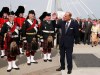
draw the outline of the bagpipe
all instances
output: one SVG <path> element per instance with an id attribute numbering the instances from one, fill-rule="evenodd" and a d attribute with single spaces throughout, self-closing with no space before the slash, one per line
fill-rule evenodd
<path id="1" fill-rule="evenodd" d="M 13 38 L 11 38 L 12 34 L 11 32 L 7 32 L 5 35 L 7 36 L 5 37 L 4 38 L 4 48 L 6 51 L 6 55 L 11 55 L 9 56 L 13 57 L 20 54 L 18 46 L 16 42 L 16 41 L 13 40 Z"/>

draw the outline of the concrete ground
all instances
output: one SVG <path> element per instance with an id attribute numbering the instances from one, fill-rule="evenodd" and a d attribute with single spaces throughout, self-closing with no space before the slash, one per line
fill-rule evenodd
<path id="1" fill-rule="evenodd" d="M 60 71 L 62 72 L 57 72 L 56 69 L 60 66 L 59 59 L 60 55 L 59 57 L 59 50 L 57 49 L 53 49 L 52 52 L 52 57 L 53 61 L 51 62 L 44 62 L 42 58 L 43 58 L 43 55 L 41 51 L 39 51 L 35 54 L 35 58 L 38 62 L 38 64 L 31 64 L 31 66 L 28 66 L 26 63 L 26 59 L 25 55 L 22 55 L 18 56 L 17 60 L 17 64 L 20 68 L 20 70 L 16 71 L 17 70 L 12 70 L 10 73 L 6 72 L 7 66 L 6 57 L 2 59 L 0 57 L 0 74 L 5 75 L 67 75 L 67 69 L 65 70 Z M 99 45 L 95 47 L 91 47 L 90 45 L 86 45 L 80 44 L 81 45 L 76 45 L 74 46 L 73 59 L 73 70 L 71 75 L 100 75 L 100 45 Z"/>

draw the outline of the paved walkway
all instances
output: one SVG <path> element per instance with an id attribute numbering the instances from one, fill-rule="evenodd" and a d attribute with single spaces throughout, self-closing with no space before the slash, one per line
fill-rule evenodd
<path id="1" fill-rule="evenodd" d="M 0 57 L 0 74 L 5 75 L 67 75 L 67 70 L 64 70 L 60 72 L 56 72 L 56 68 L 60 67 L 59 66 L 59 50 L 55 49 L 53 49 L 52 52 L 52 56 L 53 62 L 43 62 L 43 55 L 41 51 L 40 51 L 35 54 L 35 59 L 40 63 L 36 64 L 32 64 L 31 66 L 27 66 L 26 61 L 26 57 L 23 55 L 19 56 L 17 60 L 17 64 L 19 65 L 20 69 L 19 71 L 13 70 L 9 73 L 6 72 L 7 66 L 6 58 L 2 59 Z M 73 70 L 71 75 L 100 75 L 100 45 L 96 46 L 97 47 L 92 47 L 88 45 L 84 45 L 82 44 L 80 45 L 75 45 L 74 49 L 74 53 L 73 58 L 74 59 L 73 63 L 74 65 Z"/>

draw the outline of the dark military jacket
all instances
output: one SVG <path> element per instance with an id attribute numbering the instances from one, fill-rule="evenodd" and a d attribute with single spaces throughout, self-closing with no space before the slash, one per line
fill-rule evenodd
<path id="1" fill-rule="evenodd" d="M 13 21 L 13 24 L 8 21 L 9 22 L 4 23 L 3 28 L 2 26 L 1 33 L 3 37 L 4 35 L 4 34 L 9 32 L 10 33 L 11 33 L 11 38 L 20 37 L 19 36 L 19 26 L 15 23 Z M 15 28 L 13 32 L 11 32 L 11 29 L 15 24 Z M 16 37 L 14 37 L 14 36 L 15 36 Z"/>
<path id="2" fill-rule="evenodd" d="M 35 38 L 37 38 L 37 33 L 38 33 L 38 25 L 37 25 L 37 20 L 34 27 L 31 27 L 32 25 L 35 22 L 35 20 L 33 22 L 30 20 L 29 19 L 26 20 L 25 21 L 22 27 L 22 36 L 23 38 L 26 38 L 27 41 L 28 42 L 30 43 L 31 42 L 34 36 Z M 31 28 L 30 27 L 31 27 Z"/>
<path id="3" fill-rule="evenodd" d="M 9 47 L 11 42 L 14 41 L 18 44 L 16 45 L 19 45 L 19 26 L 17 24 L 13 22 L 14 23 L 10 23 L 9 21 L 5 23 L 4 24 L 1 30 L 1 35 L 4 36 L 5 40 L 4 39 L 5 43 L 3 44 L 7 44 L 8 48 Z M 5 35 L 6 33 L 6 37 Z M 6 48 L 7 48 L 7 47 L 6 46 Z"/>
<path id="4" fill-rule="evenodd" d="M 49 35 L 50 37 L 50 34 L 53 38 L 54 37 L 55 31 L 55 26 L 53 22 L 53 21 L 48 22 L 46 21 L 42 21 L 40 29 L 40 34 L 42 38 L 43 36 L 43 39 L 47 39 Z"/>

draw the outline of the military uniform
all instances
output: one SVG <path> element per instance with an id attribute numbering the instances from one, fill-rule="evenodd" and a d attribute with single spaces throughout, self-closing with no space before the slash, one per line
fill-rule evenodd
<path id="1" fill-rule="evenodd" d="M 51 55 L 51 48 L 52 48 L 54 44 L 53 43 L 55 33 L 54 35 L 55 31 L 55 29 L 54 25 L 52 21 L 48 21 L 44 20 L 46 21 L 42 21 L 40 29 L 40 33 L 41 37 L 40 37 L 42 44 L 44 56 L 44 60 L 46 63 L 47 59 L 50 61 L 52 61 L 50 57 Z"/>
<path id="2" fill-rule="evenodd" d="M 9 12 L 9 8 L 7 7 L 3 7 L 1 11 L 0 26 L 0 32 L 1 34 L 2 25 L 3 27 L 4 23 L 8 21 L 7 15 L 5 18 L 3 15 L 4 13 L 8 14 Z M 2 59 L 5 55 L 4 44 L 4 40 L 3 39 L 4 37 L 0 35 L 0 47 L 1 53 L 1 57 Z"/>
<path id="3" fill-rule="evenodd" d="M 37 20 L 34 19 L 33 22 L 29 19 L 27 19 L 24 23 L 23 27 L 22 28 L 22 32 L 23 40 L 26 40 L 27 42 L 26 54 L 27 58 L 27 64 L 30 65 L 32 63 L 37 63 L 34 59 L 34 55 L 36 51 L 38 48 L 37 34 L 38 31 L 37 26 Z"/>
<path id="4" fill-rule="evenodd" d="M 19 36 L 20 42 L 20 46 L 19 44 L 20 49 L 20 53 L 23 54 L 22 48 L 23 44 L 22 38 L 21 33 L 22 35 L 22 26 L 25 20 L 26 19 L 22 16 L 19 16 L 19 15 L 24 13 L 25 9 L 23 6 L 19 6 L 15 14 L 17 17 L 16 16 L 15 21 L 20 28 L 19 34 L 20 38 Z"/>
<path id="5" fill-rule="evenodd" d="M 1 57 L 2 59 L 5 55 L 4 42 L 3 37 L 4 39 L 4 37 L 0 35 L 0 48 L 2 55 L 1 53 Z M 0 32 L 1 34 L 1 30 L 4 23 L 8 21 L 8 19 L 0 18 Z"/>
<path id="6" fill-rule="evenodd" d="M 1 35 L 4 36 L 4 46 L 7 58 L 8 63 L 8 67 L 7 72 L 10 72 L 13 67 L 15 69 L 18 70 L 20 69 L 16 66 L 16 57 L 19 53 L 18 44 L 19 46 L 19 29 L 18 31 L 19 28 L 15 22 L 13 20 L 12 24 L 9 20 L 8 22 L 6 22 L 3 26 L 1 30 Z M 12 15 L 14 15 L 14 12 L 9 13 Z"/>

